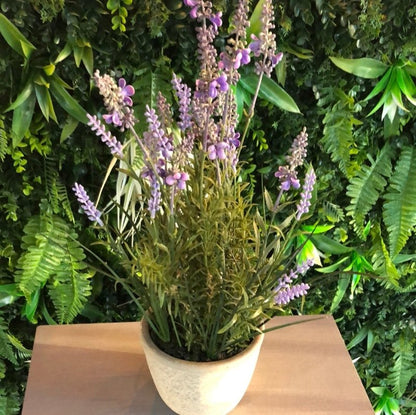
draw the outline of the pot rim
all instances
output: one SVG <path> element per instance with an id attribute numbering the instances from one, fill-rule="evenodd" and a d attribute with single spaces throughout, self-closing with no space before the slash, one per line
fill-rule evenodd
<path id="1" fill-rule="evenodd" d="M 151 349 L 155 353 L 162 354 L 168 360 L 175 362 L 180 362 L 185 365 L 196 365 L 214 366 L 220 363 L 233 363 L 239 360 L 244 358 L 246 354 L 250 353 L 252 349 L 256 347 L 260 347 L 263 341 L 264 337 L 264 332 L 260 333 L 254 337 L 251 343 L 245 349 L 238 353 L 230 357 L 224 359 L 212 361 L 192 361 L 178 358 L 170 355 L 159 348 L 153 341 L 150 335 L 150 331 L 149 324 L 144 317 L 141 321 L 141 329 L 142 339 L 146 342 L 146 346 Z M 264 325 L 262 325 L 261 330 L 264 330 Z"/>

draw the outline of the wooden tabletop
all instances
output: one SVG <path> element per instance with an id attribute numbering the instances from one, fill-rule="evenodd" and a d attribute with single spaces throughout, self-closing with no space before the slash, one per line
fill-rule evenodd
<path id="1" fill-rule="evenodd" d="M 148 371 L 139 338 L 140 322 L 121 323 L 80 324 L 61 326 L 41 326 L 37 328 L 22 415 L 157 415 L 174 414 L 159 398 Z M 231 415 L 374 415 L 371 405 L 352 362 L 333 318 L 326 315 L 303 317 L 278 317 L 269 322 L 268 327 L 305 320 L 309 321 L 276 330 L 266 334 L 254 376 L 246 394 Z"/>

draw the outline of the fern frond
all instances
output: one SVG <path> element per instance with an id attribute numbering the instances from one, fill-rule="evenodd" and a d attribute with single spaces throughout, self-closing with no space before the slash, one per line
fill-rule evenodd
<path id="1" fill-rule="evenodd" d="M 68 254 L 63 261 L 59 269 L 52 278 L 48 287 L 50 296 L 55 307 L 59 323 L 67 323 L 72 321 L 83 309 L 91 292 L 90 279 L 91 275 L 85 272 L 86 265 L 83 261 L 85 257 L 84 253 L 76 241 L 72 240 L 68 240 L 67 251 Z"/>
<path id="2" fill-rule="evenodd" d="M 393 348 L 395 352 L 394 359 L 394 365 L 387 379 L 391 385 L 395 396 L 399 398 L 404 394 L 411 379 L 416 376 L 415 359 L 414 341 L 402 335 L 393 345 Z"/>
<path id="3" fill-rule="evenodd" d="M 32 218 L 25 227 L 22 247 L 25 251 L 19 259 L 16 276 L 16 280 L 25 297 L 29 300 L 36 290 L 48 284 L 48 291 L 54 305 L 60 323 L 70 322 L 82 309 L 86 302 L 91 290 L 90 286 L 89 275 L 85 273 L 86 265 L 83 261 L 86 256 L 77 241 L 77 235 L 61 217 L 44 215 Z"/>
<path id="4" fill-rule="evenodd" d="M 323 121 L 324 126 L 323 135 L 321 141 L 326 151 L 330 153 L 331 160 L 336 163 L 338 163 L 341 170 L 347 177 L 351 176 L 351 150 L 354 146 L 353 127 L 362 123 L 355 118 L 354 117 L 351 109 L 341 100 L 330 109 L 327 111 Z"/>
<path id="5" fill-rule="evenodd" d="M 390 256 L 388 250 L 384 241 L 382 237 L 381 232 L 380 224 L 377 223 L 373 225 L 372 234 L 373 245 L 371 249 L 372 257 L 372 264 L 375 272 L 384 278 L 382 281 L 386 287 L 400 290 L 399 282 L 400 274 L 397 269 Z"/>
<path id="6" fill-rule="evenodd" d="M 345 215 L 344 214 L 343 209 L 339 206 L 335 204 L 328 201 L 324 201 L 323 204 L 323 212 L 327 219 L 331 222 L 339 222 L 343 220 Z"/>
<path id="7" fill-rule="evenodd" d="M 370 166 L 362 164 L 361 168 L 351 180 L 347 188 L 347 195 L 351 198 L 351 202 L 347 209 L 349 217 L 352 215 L 354 227 L 358 235 L 362 238 L 365 217 L 380 197 L 381 193 L 387 184 L 385 177 L 390 177 L 392 169 L 391 163 L 392 151 L 390 145 L 387 145 L 381 150 L 375 162 L 369 155 Z"/>
<path id="8" fill-rule="evenodd" d="M 21 408 L 21 400 L 17 392 L 11 392 L 0 387 L 0 415 L 19 415 Z"/>
<path id="9" fill-rule="evenodd" d="M 389 186 L 384 197 L 385 201 L 383 208 L 383 219 L 389 235 L 389 243 L 390 255 L 393 259 L 404 247 L 416 224 L 416 150 L 412 147 L 404 147 L 391 178 Z"/>
<path id="10" fill-rule="evenodd" d="M 12 344 L 11 344 L 8 336 L 6 324 L 4 320 L 3 320 L 0 315 L 0 357 L 9 360 L 12 364 L 17 364 L 17 361 L 13 351 Z"/>
<path id="11" fill-rule="evenodd" d="M 146 65 L 135 71 L 136 80 L 133 85 L 135 89 L 141 93 L 141 103 L 135 107 L 135 111 L 139 119 L 143 119 L 143 115 L 145 111 L 145 105 L 155 108 L 159 91 L 169 100 L 171 93 L 171 83 L 172 75 L 170 69 L 166 63 L 154 69 L 151 65 Z M 146 127 L 145 123 L 140 123 L 139 126 L 139 133 L 142 133 Z"/>
<path id="12" fill-rule="evenodd" d="M 6 131 L 4 127 L 3 116 L 0 116 L 0 161 L 4 161 L 4 159 L 6 155 L 8 143 L 8 137 Z"/>
<path id="13" fill-rule="evenodd" d="M 56 161 L 52 158 L 45 158 L 45 176 L 46 188 L 49 202 L 52 207 L 53 212 L 56 214 L 60 213 L 63 210 L 69 220 L 73 223 L 75 222 L 71 206 L 66 187 L 62 182 L 59 175 L 56 165 Z"/>
<path id="14" fill-rule="evenodd" d="M 39 216 L 31 219 L 24 229 L 25 236 L 22 238 L 23 242 L 22 247 L 27 251 L 18 259 L 17 270 L 15 277 L 20 289 L 28 300 L 32 294 L 39 288 L 41 288 L 60 265 L 65 254 L 62 248 L 66 241 L 66 234 L 59 231 L 59 226 L 55 229 L 52 219 L 46 216 Z"/>

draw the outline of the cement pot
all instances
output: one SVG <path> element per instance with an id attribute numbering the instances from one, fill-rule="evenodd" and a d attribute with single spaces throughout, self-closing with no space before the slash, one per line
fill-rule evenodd
<path id="1" fill-rule="evenodd" d="M 175 412 L 180 415 L 223 415 L 228 413 L 236 407 L 244 395 L 253 375 L 264 336 L 264 334 L 256 336 L 251 344 L 242 352 L 230 358 L 212 362 L 194 362 L 182 360 L 171 356 L 160 350 L 151 339 L 147 322 L 143 319 L 141 333 L 142 345 L 150 372 L 157 390 L 162 400 Z"/>

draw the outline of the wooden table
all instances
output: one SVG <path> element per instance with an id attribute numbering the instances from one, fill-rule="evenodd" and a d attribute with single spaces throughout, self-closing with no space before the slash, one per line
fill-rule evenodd
<path id="1" fill-rule="evenodd" d="M 110 323 L 57 326 L 39 326 L 37 330 L 22 415 L 125 415 L 174 414 L 159 398 L 148 371 L 139 338 L 139 322 L 126 323 Z M 286 327 L 266 334 L 254 376 L 246 394 L 232 415 L 371 415 L 375 414 L 344 344 L 335 322 L 331 316 L 307 317 L 278 317 L 269 322 L 269 327 L 307 319 L 311 321 Z"/>

